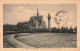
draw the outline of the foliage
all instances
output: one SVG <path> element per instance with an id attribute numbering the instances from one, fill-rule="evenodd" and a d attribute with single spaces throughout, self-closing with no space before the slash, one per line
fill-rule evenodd
<path id="1" fill-rule="evenodd" d="M 30 29 L 27 24 L 29 23 L 25 22 L 18 22 L 20 23 L 16 23 L 18 24 L 16 25 L 7 24 L 3 25 L 3 33 L 4 35 L 8 34 L 21 33 L 77 33 L 77 26 L 75 26 L 75 28 L 70 27 L 70 30 L 68 27 L 64 27 L 62 26 L 61 28 L 57 27 L 54 27 L 50 29 L 50 32 L 49 29 Z"/>

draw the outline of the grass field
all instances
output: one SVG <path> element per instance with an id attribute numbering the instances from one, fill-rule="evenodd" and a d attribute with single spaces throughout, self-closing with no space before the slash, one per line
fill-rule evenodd
<path id="1" fill-rule="evenodd" d="M 15 37 L 16 39 L 30 46 L 40 48 L 60 48 L 65 47 L 69 48 L 69 47 L 73 48 L 77 47 L 77 34 L 73 34 L 63 33 L 36 33 L 28 35 L 25 35 L 28 33 L 24 34 L 23 33 L 19 35 L 16 36 L 18 37 Z"/>

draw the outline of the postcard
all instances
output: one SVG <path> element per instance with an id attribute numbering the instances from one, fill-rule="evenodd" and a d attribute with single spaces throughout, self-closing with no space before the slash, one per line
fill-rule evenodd
<path id="1" fill-rule="evenodd" d="M 64 50 L 67 51 L 80 51 L 80 37 L 79 33 L 80 33 L 79 29 L 80 25 L 80 13 L 79 15 L 80 11 L 79 9 L 80 7 L 80 0 L 60 0 L 62 1 L 58 0 L 45 0 L 47 1 L 43 0 L 1 0 L 0 3 L 1 3 L 0 6 L 1 10 L 0 8 L 0 21 L 1 19 L 0 24 L 0 50 L 3 51 L 15 51 L 13 50 L 18 51 L 18 50 L 21 51 L 33 51 L 31 50 L 35 51 L 39 50 L 40 51 L 51 51 L 55 50 L 56 51 L 61 51 L 59 50 L 64 51 Z"/>

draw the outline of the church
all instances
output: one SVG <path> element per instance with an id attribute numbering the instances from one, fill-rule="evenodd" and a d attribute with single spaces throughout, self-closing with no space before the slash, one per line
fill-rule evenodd
<path id="1" fill-rule="evenodd" d="M 28 26 L 30 29 L 46 29 L 47 28 L 46 23 L 43 19 L 43 16 L 39 15 L 39 12 L 37 8 L 37 15 L 35 16 L 31 16 L 29 21 Z"/>

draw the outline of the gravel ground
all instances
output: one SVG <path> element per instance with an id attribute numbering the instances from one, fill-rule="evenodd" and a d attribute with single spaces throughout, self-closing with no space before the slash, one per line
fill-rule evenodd
<path id="1" fill-rule="evenodd" d="M 44 33 L 38 34 L 40 33 L 34 33 L 36 34 L 32 34 L 28 36 L 25 35 L 16 37 L 15 38 L 20 41 L 30 46 L 36 47 L 39 48 L 60 48 L 64 47 L 69 48 L 76 48 L 77 46 L 77 34 L 73 34 L 61 33 Z"/>
<path id="2" fill-rule="evenodd" d="M 19 33 L 21 34 L 16 34 L 8 35 L 4 36 L 3 41 L 3 48 L 34 48 L 36 47 L 29 46 L 26 44 L 17 40 L 17 39 L 14 38 L 20 36 L 25 36 L 23 35 L 27 36 L 32 35 L 30 33 L 24 34 L 26 33 Z"/>
<path id="3" fill-rule="evenodd" d="M 7 41 L 7 37 L 10 35 L 5 35 L 7 36 L 3 36 L 3 48 L 15 48 Z"/>

